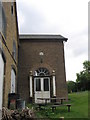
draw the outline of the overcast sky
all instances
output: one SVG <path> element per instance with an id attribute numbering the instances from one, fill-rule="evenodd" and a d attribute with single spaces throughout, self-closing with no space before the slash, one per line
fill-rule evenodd
<path id="1" fill-rule="evenodd" d="M 67 38 L 68 38 L 68 40 L 65 44 L 65 57 L 66 75 L 66 79 L 75 81 L 76 79 L 76 73 L 80 72 L 83 68 L 83 67 L 82 63 L 86 60 L 88 59 L 88 1 L 90 0 L 27 0 L 27 3 L 26 0 L 17 0 L 17 9 L 19 29 L 19 33 L 22 34 L 59 34 Z"/>

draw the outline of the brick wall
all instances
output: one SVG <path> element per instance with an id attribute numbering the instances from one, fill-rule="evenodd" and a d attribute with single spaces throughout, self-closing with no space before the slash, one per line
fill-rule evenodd
<path id="1" fill-rule="evenodd" d="M 22 99 L 26 100 L 28 103 L 29 99 L 29 80 L 28 78 L 29 74 L 29 70 L 30 72 L 31 70 L 34 75 L 34 71 L 40 67 L 44 67 L 48 69 L 49 70 L 51 75 L 52 75 L 52 71 L 55 70 L 56 74 L 56 84 L 57 90 L 56 88 L 57 96 L 58 97 L 67 97 L 67 90 L 65 74 L 65 70 L 64 55 L 64 49 L 63 42 L 57 41 L 49 40 L 46 42 L 42 40 L 42 41 L 35 40 L 37 41 L 29 40 L 20 40 L 19 57 L 19 65 L 18 82 L 18 91 L 20 94 Z M 43 59 L 43 63 L 40 62 L 40 58 L 39 54 L 42 50 L 44 54 Z"/>
<path id="2" fill-rule="evenodd" d="M 16 6 L 14 2 L 13 5 L 13 15 L 11 12 L 11 7 L 12 3 L 10 2 L 4 2 L 2 3 L 3 7 L 6 20 L 6 38 L 3 34 L 4 33 L 1 33 L 2 35 L 2 50 L 4 54 L 6 60 L 5 67 L 5 75 L 4 79 L 3 92 L 3 106 L 7 106 L 8 102 L 8 93 L 10 93 L 11 87 L 11 70 L 13 65 L 16 72 L 16 80 L 17 78 L 17 70 L 18 58 L 17 60 L 18 56 L 18 31 L 17 27 L 16 14 Z M 14 58 L 12 54 L 13 50 L 13 41 L 15 41 L 16 45 L 17 56 L 16 61 Z M 16 92 L 17 90 L 17 79 L 16 81 Z"/>

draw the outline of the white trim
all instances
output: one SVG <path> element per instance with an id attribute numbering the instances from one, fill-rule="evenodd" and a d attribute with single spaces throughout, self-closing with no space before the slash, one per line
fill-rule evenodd
<path id="1" fill-rule="evenodd" d="M 41 91 L 43 91 L 43 78 L 39 78 L 41 79 Z"/>
<path id="2" fill-rule="evenodd" d="M 56 87 L 55 80 L 55 76 L 53 76 L 53 96 L 56 96 Z"/>
<path id="3" fill-rule="evenodd" d="M 16 77 L 14 69 L 11 69 L 11 93 L 15 93 L 15 89 Z"/>
<path id="4" fill-rule="evenodd" d="M 1 53 L 0 54 L 0 110 L 2 109 L 3 97 L 3 86 L 4 74 L 4 63 Z M 2 111 L 0 111 L 0 112 L 1 112 Z"/>
<path id="5" fill-rule="evenodd" d="M 32 76 L 30 76 L 30 97 L 32 97 Z"/>

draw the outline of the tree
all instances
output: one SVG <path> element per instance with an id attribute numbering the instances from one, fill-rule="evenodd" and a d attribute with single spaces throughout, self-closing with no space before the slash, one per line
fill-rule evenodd
<path id="1" fill-rule="evenodd" d="M 81 91 L 88 90 L 89 89 L 90 79 L 90 61 L 87 61 L 83 62 L 83 71 L 81 71 L 81 72 L 76 74 L 77 76 L 76 82 L 78 90 Z"/>
<path id="2" fill-rule="evenodd" d="M 77 91 L 76 84 L 74 81 L 67 81 L 68 91 L 68 93 L 76 92 Z"/>

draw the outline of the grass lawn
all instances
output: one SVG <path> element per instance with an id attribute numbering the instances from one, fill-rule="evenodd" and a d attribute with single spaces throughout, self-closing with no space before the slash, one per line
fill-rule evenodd
<path id="1" fill-rule="evenodd" d="M 46 108 L 46 110 L 44 110 L 44 109 L 39 111 L 35 111 L 37 118 L 58 118 L 62 117 L 67 118 L 88 118 L 88 91 L 84 91 L 86 92 L 79 92 L 70 94 L 69 93 L 68 98 L 72 99 L 67 103 L 69 103 L 73 106 L 71 106 L 71 111 L 69 112 L 67 111 L 67 107 L 65 106 L 57 107 L 55 111 L 56 112 L 52 112 L 52 111 L 49 107 L 48 105 Z M 33 106 L 29 104 L 28 106 L 30 107 Z"/>

